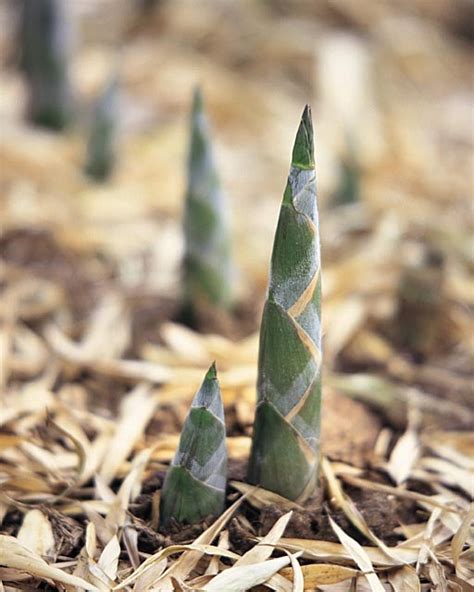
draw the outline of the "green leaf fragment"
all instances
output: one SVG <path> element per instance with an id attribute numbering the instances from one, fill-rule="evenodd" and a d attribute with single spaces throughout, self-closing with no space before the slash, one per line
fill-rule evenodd
<path id="1" fill-rule="evenodd" d="M 191 117 L 191 137 L 188 161 L 188 185 L 186 195 L 184 223 L 185 239 L 184 276 L 184 293 L 185 307 L 192 310 L 199 304 L 203 303 L 227 309 L 231 305 L 232 297 L 231 285 L 232 277 L 232 270 L 230 250 L 230 240 L 227 217 L 227 204 L 221 188 L 213 155 L 209 126 L 204 112 L 202 95 L 199 89 L 195 89 Z"/>
<path id="2" fill-rule="evenodd" d="M 249 481 L 293 500 L 303 501 L 313 493 L 317 482 L 320 432 L 321 376 L 321 290 L 319 224 L 316 202 L 316 181 L 314 163 L 313 134 L 310 109 L 306 107 L 297 133 L 292 158 L 292 163 L 282 204 L 272 253 L 269 288 L 263 315 L 260 334 L 259 373 L 257 386 L 258 398 L 248 475 Z"/>
<path id="3" fill-rule="evenodd" d="M 166 476 L 161 493 L 160 510 L 160 524 L 166 528 L 171 522 L 193 524 L 208 516 L 216 516 L 222 512 L 225 501 L 227 458 L 225 438 L 224 412 L 216 372 L 214 364 L 209 370 L 193 401 L 191 408 L 183 427 L 178 448 Z"/>

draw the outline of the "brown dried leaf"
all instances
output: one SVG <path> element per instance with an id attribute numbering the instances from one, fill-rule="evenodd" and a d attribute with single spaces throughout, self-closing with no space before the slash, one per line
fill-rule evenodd
<path id="1" fill-rule="evenodd" d="M 317 564 L 305 565 L 301 567 L 304 579 L 304 589 L 309 590 L 313 589 L 321 585 L 339 583 L 358 576 L 361 573 L 357 570 L 352 568 L 331 564 Z M 293 579 L 293 570 L 289 568 L 285 568 L 279 573 L 283 576 L 291 580 Z"/>

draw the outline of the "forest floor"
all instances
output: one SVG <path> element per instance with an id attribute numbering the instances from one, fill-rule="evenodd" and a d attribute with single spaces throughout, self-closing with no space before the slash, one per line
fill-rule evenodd
<path id="1" fill-rule="evenodd" d="M 367 2 L 356 12 L 352 2 L 295 3 L 291 16 L 283 4 L 165 2 L 141 18 L 121 1 L 105 35 L 101 25 L 111 7 L 103 0 L 88 7 L 76 1 L 82 37 L 72 68 L 79 98 L 86 107 L 99 92 L 114 60 L 118 38 L 126 45 L 121 54 L 121 129 L 118 165 L 110 181 L 97 185 L 83 176 L 84 124 L 61 136 L 38 130 L 24 122 L 25 90 L 17 70 L 11 37 L 2 33 L 0 184 L 0 323 L 0 590 L 66 589 L 237 590 L 249 589 L 353 591 L 469 590 L 474 584 L 472 510 L 474 467 L 473 355 L 472 133 L 465 124 L 472 107 L 470 42 L 464 28 L 463 1 L 444 13 L 443 3 L 415 2 L 417 12 Z M 244 482 L 255 406 L 259 323 L 267 282 L 269 256 L 298 120 L 305 102 L 313 103 L 323 263 L 324 372 L 321 482 L 318 494 L 303 507 Z M 216 156 L 232 210 L 237 304 L 232 314 L 204 311 L 196 327 L 184 327 L 179 317 L 183 200 L 190 96 L 195 82 L 202 83 L 214 132 Z M 192 398 L 212 360 L 216 361 L 225 405 L 229 460 L 228 508 L 217 521 L 159 532 L 159 491 Z M 344 139 L 348 128 L 354 144 L 359 199 L 341 204 L 341 170 L 353 156 Z M 350 77 L 343 60 L 351 53 Z"/>

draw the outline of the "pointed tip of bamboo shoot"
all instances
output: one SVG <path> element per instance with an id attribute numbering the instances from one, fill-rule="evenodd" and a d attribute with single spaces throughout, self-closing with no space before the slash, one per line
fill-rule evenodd
<path id="1" fill-rule="evenodd" d="M 217 378 L 217 374 L 216 363 L 214 360 L 213 362 L 209 368 L 209 369 L 206 375 L 206 380 L 210 380 L 215 379 Z"/>
<path id="2" fill-rule="evenodd" d="M 301 169 L 312 168 L 315 166 L 314 158 L 313 126 L 312 123 L 311 109 L 309 105 L 306 105 L 302 115 L 300 124 L 297 133 L 293 149 L 292 158 L 292 165 Z"/>
<path id="3" fill-rule="evenodd" d="M 193 403 L 193 407 L 202 407 L 207 409 L 213 413 L 216 417 L 222 421 L 224 421 L 224 414 L 219 382 L 217 376 L 216 364 L 213 362 L 206 374 L 200 388 L 196 394 Z"/>

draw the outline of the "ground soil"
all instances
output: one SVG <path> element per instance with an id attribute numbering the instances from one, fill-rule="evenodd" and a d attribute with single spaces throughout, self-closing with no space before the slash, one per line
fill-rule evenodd
<path id="1" fill-rule="evenodd" d="M 25 230 L 7 234 L 0 242 L 0 251 L 7 262 L 34 275 L 52 280 L 64 289 L 73 314 L 78 321 L 84 319 L 106 286 L 97 283 L 81 262 L 79 257 L 58 245 L 50 233 Z M 363 468 L 369 465 L 373 455 L 374 445 L 384 420 L 362 404 L 329 390 L 325 394 L 322 423 L 323 454 L 333 460 L 341 461 Z M 139 549 L 150 554 L 166 544 L 192 542 L 211 522 L 211 518 L 200 524 L 188 527 L 172 526 L 165 532 L 158 532 L 152 527 L 154 499 L 162 484 L 165 472 L 159 470 L 152 478 L 145 482 L 142 493 L 129 508 L 138 532 Z M 420 519 L 414 504 L 400 501 L 380 492 L 364 491 L 353 488 L 349 493 L 371 530 L 387 544 L 394 544 L 398 539 L 394 531 L 400 522 L 413 523 Z M 323 482 L 319 494 L 307 502 L 302 510 L 295 510 L 286 531 L 286 537 L 319 539 L 329 541 L 337 541 L 328 519 L 330 513 L 345 531 L 363 544 L 369 543 L 353 526 L 342 511 L 331 506 L 325 496 Z M 137 355 L 144 342 L 160 342 L 159 332 L 161 323 L 166 320 L 180 318 L 179 303 L 172 300 L 131 295 L 129 301 L 132 323 L 132 341 L 127 355 Z M 236 307 L 233 314 L 208 315 L 204 310 L 194 324 L 200 332 L 216 332 L 237 339 L 253 332 L 257 326 L 262 295 L 252 298 Z M 245 502 L 239 514 L 230 522 L 229 529 L 231 547 L 238 552 L 244 552 L 254 544 L 255 536 L 265 535 L 284 511 L 279 507 L 269 506 L 260 511 Z M 85 524 L 65 517 L 58 512 L 48 509 L 57 542 L 58 553 L 68 555 L 82 544 Z M 124 386 L 109 379 L 97 379 L 85 374 L 80 379 L 94 400 L 110 410 L 115 408 Z M 163 407 L 159 422 L 151 422 L 147 433 L 176 433 L 180 428 L 175 409 Z M 244 462 L 231 459 L 229 463 L 229 480 L 245 480 L 246 466 Z M 15 533 L 20 525 L 13 512 L 5 523 L 6 532 Z M 235 497 L 235 491 L 230 487 L 228 493 L 229 505 Z M 229 436 L 235 435 L 236 423 L 231 421 Z M 113 271 L 106 280 L 113 283 Z M 111 391 L 116 401 L 111 401 Z"/>

